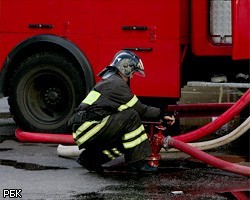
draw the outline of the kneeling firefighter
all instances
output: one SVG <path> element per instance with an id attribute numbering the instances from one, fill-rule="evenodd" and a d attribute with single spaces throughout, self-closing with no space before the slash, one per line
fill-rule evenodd
<path id="1" fill-rule="evenodd" d="M 117 52 L 110 65 L 105 68 L 98 74 L 103 79 L 96 84 L 92 90 L 77 108 L 75 113 L 70 119 L 68 124 L 73 132 L 73 137 L 80 149 L 85 148 L 76 161 L 90 171 L 103 172 L 102 164 L 106 163 L 124 154 L 125 160 L 131 170 L 138 172 L 156 172 L 158 168 L 149 165 L 143 160 L 151 154 L 151 148 L 148 138 L 141 120 L 168 120 L 168 124 L 173 124 L 175 120 L 173 116 L 164 115 L 159 108 L 148 106 L 143 104 L 138 100 L 137 96 L 132 93 L 129 86 L 129 81 L 133 74 L 139 74 L 144 76 L 144 68 L 141 59 L 135 54 L 129 51 L 122 51 Z"/>

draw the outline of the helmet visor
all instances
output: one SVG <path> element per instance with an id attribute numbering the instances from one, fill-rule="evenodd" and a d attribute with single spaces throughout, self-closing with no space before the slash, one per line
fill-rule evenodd
<path id="1" fill-rule="evenodd" d="M 144 66 L 141 59 L 139 59 L 139 61 L 135 69 L 135 72 L 134 73 L 136 74 L 144 77 L 145 75 L 144 70 Z"/>

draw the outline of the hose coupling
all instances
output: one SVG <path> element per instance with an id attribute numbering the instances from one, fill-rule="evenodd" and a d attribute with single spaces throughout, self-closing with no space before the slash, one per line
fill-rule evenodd
<path id="1" fill-rule="evenodd" d="M 170 150 L 169 141 L 172 139 L 171 136 L 166 136 L 168 137 L 165 137 L 163 141 L 163 145 L 162 145 L 165 150 L 167 151 L 169 148 Z"/>

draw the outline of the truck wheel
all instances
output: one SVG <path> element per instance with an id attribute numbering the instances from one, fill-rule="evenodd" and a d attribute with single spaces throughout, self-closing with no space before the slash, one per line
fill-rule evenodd
<path id="1" fill-rule="evenodd" d="M 84 77 L 74 68 L 73 64 L 64 57 L 58 54 L 52 53 L 39 53 L 33 55 L 22 62 L 13 75 L 10 86 L 9 101 L 10 109 L 15 121 L 20 128 L 25 131 L 59 133 L 59 132 L 63 133 L 67 131 L 67 119 L 73 114 L 74 108 L 78 106 L 78 105 L 86 94 L 85 86 L 83 81 Z"/>

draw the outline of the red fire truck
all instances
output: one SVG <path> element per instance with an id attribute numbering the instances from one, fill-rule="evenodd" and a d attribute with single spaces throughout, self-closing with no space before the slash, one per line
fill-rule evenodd
<path id="1" fill-rule="evenodd" d="M 235 77 L 238 73 L 249 74 L 250 19 L 250 0 L 91 0 L 0 0 L 0 97 L 7 96 L 11 112 L 16 122 L 23 130 L 43 132 L 65 132 L 66 123 L 75 108 L 98 80 L 96 74 L 108 65 L 117 51 L 122 49 L 126 49 L 136 52 L 142 59 L 145 67 L 146 77 L 137 77 L 131 80 L 131 89 L 145 102 L 154 102 L 162 106 L 170 100 L 176 101 L 180 96 L 181 87 L 188 81 L 210 81 L 211 76 L 223 73 L 229 81 L 235 81 Z"/>

